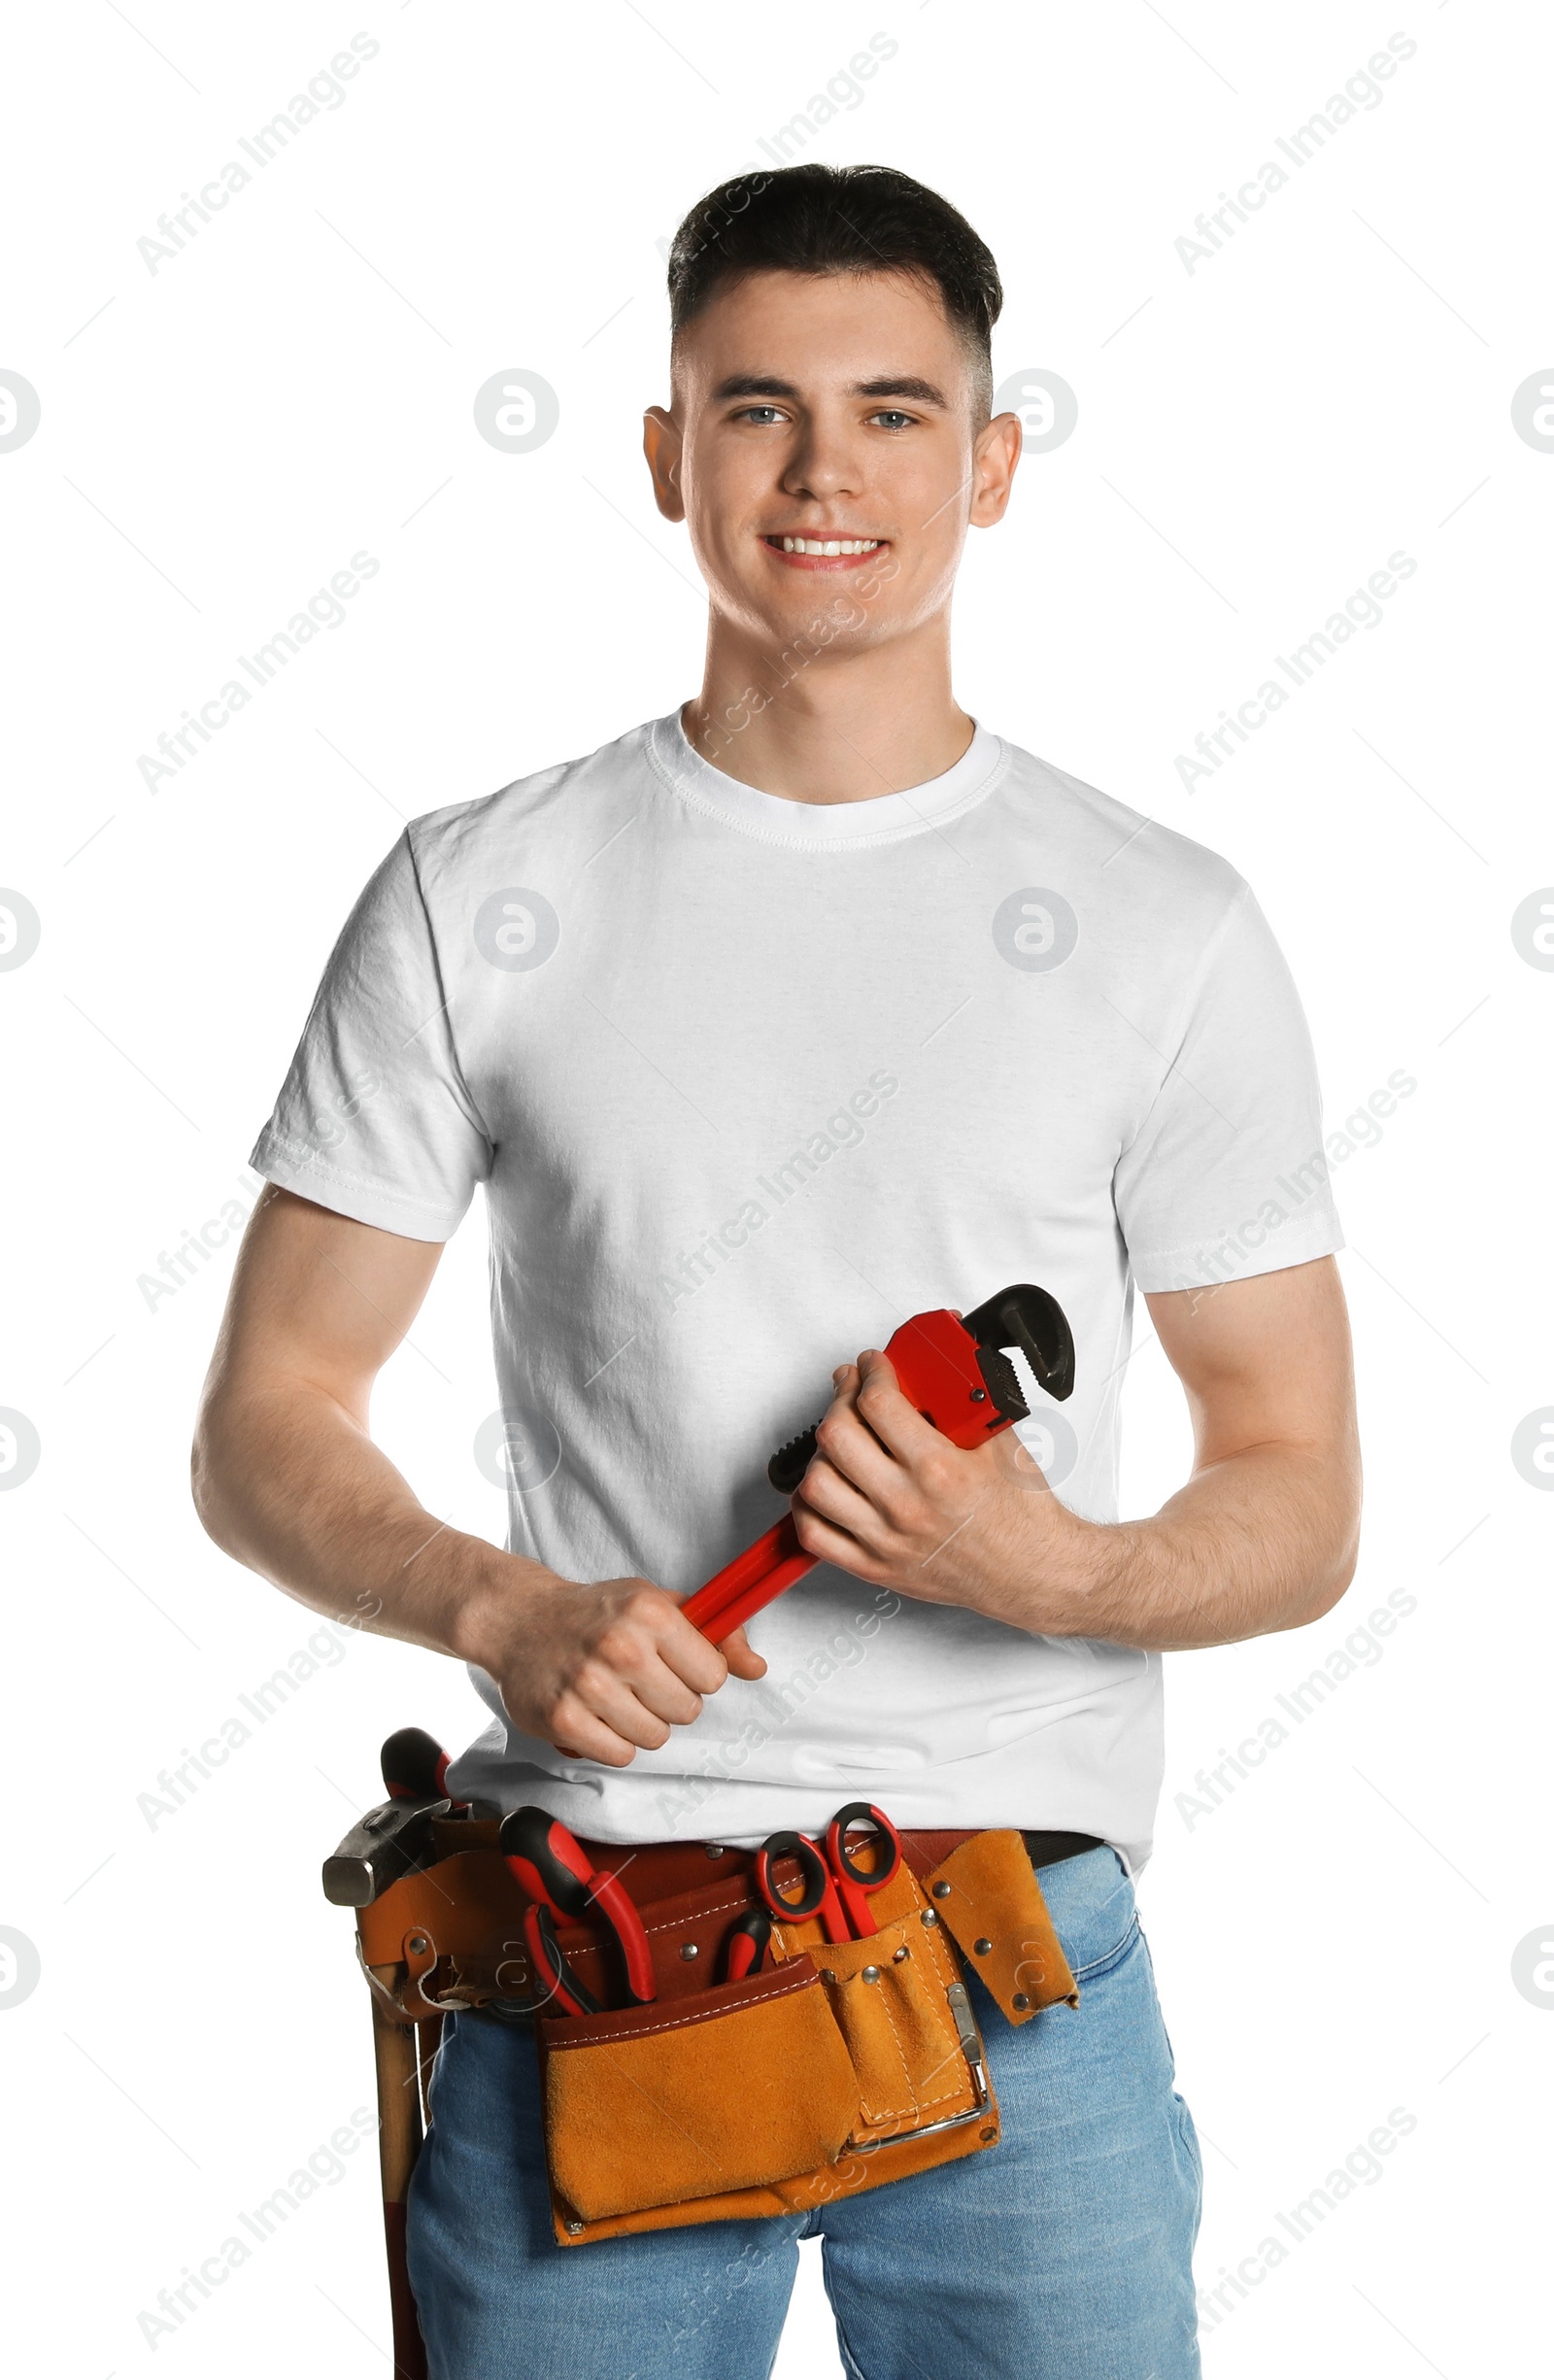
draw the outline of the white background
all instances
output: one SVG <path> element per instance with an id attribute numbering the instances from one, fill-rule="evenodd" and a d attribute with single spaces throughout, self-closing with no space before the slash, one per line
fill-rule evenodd
<path id="1" fill-rule="evenodd" d="M 897 164 L 945 190 L 995 248 L 1007 290 L 996 372 L 1057 371 L 1078 394 L 1074 435 L 1024 464 L 1007 523 L 971 540 L 958 599 L 958 694 L 999 732 L 1232 858 L 1267 907 L 1306 1000 L 1333 1131 L 1398 1069 L 1418 1088 L 1336 1171 L 1368 1473 L 1366 1549 L 1346 1603 L 1312 1630 L 1170 1661 L 1167 1789 L 1141 1897 L 1183 2085 L 1208 2145 L 1199 2281 L 1213 2285 L 1397 2106 L 1417 2128 L 1204 2342 L 1210 2375 L 1475 2375 L 1532 2368 L 1548 2318 L 1533 2297 L 1554 2011 L 1513 1984 L 1516 1946 L 1554 1927 L 1547 1847 L 1548 1498 L 1512 1467 L 1512 1429 L 1554 1399 L 1546 1259 L 1548 973 L 1512 947 L 1511 913 L 1553 876 L 1544 721 L 1552 456 L 1512 427 L 1512 392 L 1554 357 L 1546 223 L 1550 24 L 1534 6 L 1173 6 L 732 10 L 708 5 L 234 7 L 81 2 L 11 17 L 3 132 L 10 269 L 0 360 L 39 391 L 40 428 L 0 461 L 9 704 L 1 875 L 42 917 L 37 955 L 0 977 L 6 1077 L 8 1309 L 0 1394 L 42 1437 L 35 1475 L 0 1498 L 13 1751 L 0 1920 L 37 1946 L 42 1980 L 5 2007 L 10 2362 L 73 2380 L 143 2368 L 139 2316 L 372 2095 L 368 2013 L 345 1916 L 321 1900 L 318 1862 L 375 1786 L 380 1739 L 410 1719 L 462 1744 L 481 1717 L 460 1671 L 432 1656 L 358 1636 L 180 1811 L 149 1827 L 137 1802 L 316 1626 L 204 1540 L 187 1498 L 187 1440 L 232 1250 L 151 1310 L 138 1279 L 235 1194 L 339 923 L 403 819 L 593 747 L 694 691 L 705 608 L 683 537 L 651 510 L 638 420 L 666 391 L 661 244 L 701 190 L 749 162 L 877 30 L 898 50 L 799 153 Z M 379 2374 L 388 2323 L 370 2144 L 155 2355 L 172 2372 Z M 499 1540 L 504 1513 L 470 1449 L 494 1402 L 478 1206 L 378 1395 L 377 1429 L 432 1512 Z M 346 613 L 173 778 L 148 791 L 136 763 L 363 548 L 382 563 Z M 289 148 L 154 274 L 135 245 L 362 28 L 380 51 Z M 1401 548 L 1416 574 L 1211 780 L 1187 791 L 1173 763 Z M 1400 30 L 1417 52 L 1233 240 L 1189 273 L 1173 245 Z M 1418 1609 L 1224 1804 L 1189 1823 L 1174 1801 L 1398 1587 Z M 1176 1384 L 1146 1343 L 1130 1377 L 1125 1511 L 1152 1511 L 1183 1477 L 1190 1445 Z M 501 454 L 475 433 L 474 391 L 516 367 L 553 384 L 560 427 L 538 451 Z M 786 2378 L 837 2368 L 810 2255 L 778 2367 Z"/>

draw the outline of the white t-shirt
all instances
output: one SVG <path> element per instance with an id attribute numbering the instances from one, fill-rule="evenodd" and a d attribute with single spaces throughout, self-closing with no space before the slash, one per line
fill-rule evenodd
<path id="1" fill-rule="evenodd" d="M 783 1513 L 766 1459 L 827 1409 L 831 1371 L 924 1309 L 970 1309 L 1011 1282 L 1036 1282 L 1058 1297 L 1077 1343 L 1076 1390 L 1019 1428 L 1064 1502 L 1093 1520 L 1117 1517 L 1118 1397 L 1130 1347 L 1133 1296 L 1296 1266 L 1343 1245 L 1328 1184 L 1312 1049 L 1292 978 L 1248 886 L 1223 859 L 978 728 L 954 767 L 912 791 L 821 807 L 749 789 L 695 754 L 673 712 L 581 759 L 413 821 L 371 878 L 341 934 L 253 1166 L 272 1180 L 358 1221 L 417 1240 L 446 1241 L 486 1183 L 495 1361 L 508 1438 L 510 1547 L 579 1581 L 639 1573 L 684 1597 Z M 494 1721 L 453 1767 L 453 1788 L 513 1806 L 534 1800 L 595 1839 L 755 1842 L 778 1826 L 822 1827 L 843 1800 L 872 1798 L 905 1826 L 1077 1828 L 1112 1841 L 1135 1869 L 1147 1855 L 1163 1763 L 1160 1657 L 1109 1643 L 1051 1638 L 879 1589 L 823 1565 L 751 1623 L 767 1680 L 726 1683 L 696 1722 L 622 1771 L 568 1757 L 510 1727 L 490 1678 L 470 1671 Z"/>

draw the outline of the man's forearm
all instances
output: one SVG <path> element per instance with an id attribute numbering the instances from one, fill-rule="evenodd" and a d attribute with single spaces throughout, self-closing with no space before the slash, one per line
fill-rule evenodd
<path id="1" fill-rule="evenodd" d="M 513 1725 L 575 1757 L 625 1767 L 640 1749 L 661 1749 L 673 1726 L 690 1724 L 730 1672 L 755 1680 L 765 1668 L 737 1630 L 720 1650 L 690 1625 L 673 1595 L 636 1576 L 582 1583 L 451 1527 L 426 1511 L 350 1409 L 321 1386 L 290 1380 L 282 1388 L 254 1386 L 208 1399 L 195 1437 L 193 1497 L 207 1531 L 227 1552 L 303 1603 L 343 1624 L 358 1626 L 475 1663 L 490 1676 Z"/>
<path id="2" fill-rule="evenodd" d="M 1069 1514 L 1054 1533 L 1037 1524 L 1044 1556 L 1001 1616 L 1044 1634 L 1087 1636 L 1153 1650 L 1198 1649 L 1305 1624 L 1331 1608 L 1353 1577 L 1359 1523 L 1359 1466 L 1331 1451 L 1282 1443 L 1246 1448 L 1202 1469 L 1150 1519 L 1107 1524 L 1087 1522 Z"/>
<path id="3" fill-rule="evenodd" d="M 449 1526 L 423 1508 L 400 1473 L 339 1402 L 324 1391 L 289 1384 L 283 1390 L 256 1390 L 206 1406 L 196 1437 L 192 1476 L 194 1501 L 206 1530 L 224 1550 L 305 1605 L 337 1620 L 466 1659 L 475 1657 L 470 1615 L 503 1587 L 551 1578 L 541 1566 Z"/>
<path id="4" fill-rule="evenodd" d="M 837 1367 L 835 1399 L 817 1431 L 818 1450 L 794 1498 L 794 1524 L 806 1552 L 914 1599 L 965 1607 L 1034 1634 L 1092 1638 L 1157 1651 L 1205 1647 L 1305 1624 L 1332 1607 L 1353 1576 L 1359 1534 L 1361 1467 L 1350 1397 L 1334 1393 L 1332 1426 L 1237 1438 L 1200 1410 L 1199 1445 L 1233 1448 L 1205 1462 L 1153 1518 L 1099 1524 L 1071 1512 L 1050 1488 L 1027 1447 L 1008 1434 L 968 1451 L 951 1445 L 902 1396 L 888 1357 L 865 1349 L 858 1366 Z"/>

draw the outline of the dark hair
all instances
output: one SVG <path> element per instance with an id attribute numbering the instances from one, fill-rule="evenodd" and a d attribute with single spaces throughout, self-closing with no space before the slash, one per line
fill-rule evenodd
<path id="1" fill-rule="evenodd" d="M 881 165 L 829 166 L 817 161 L 732 178 L 703 196 L 679 224 L 666 266 L 673 342 L 724 288 L 760 270 L 779 270 L 816 275 L 880 272 L 909 273 L 937 287 L 946 314 L 966 348 L 973 377 L 973 412 L 985 423 L 992 406 L 991 330 L 1001 310 L 1004 295 L 992 253 L 962 215 L 945 198 L 903 173 Z"/>

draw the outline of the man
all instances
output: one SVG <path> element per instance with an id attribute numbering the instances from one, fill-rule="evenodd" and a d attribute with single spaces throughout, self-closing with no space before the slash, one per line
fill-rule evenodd
<path id="1" fill-rule="evenodd" d="M 1002 300 L 993 257 L 955 209 L 894 170 L 806 165 L 716 190 L 687 218 L 670 255 L 672 403 L 648 411 L 645 447 L 659 512 L 686 526 L 712 600 L 700 696 L 592 755 L 413 822 L 348 920 L 254 1164 L 271 1181 L 248 1228 L 198 1428 L 195 1498 L 216 1541 L 300 1601 L 466 1661 L 493 1718 L 450 1784 L 508 1808 L 535 1801 L 592 1841 L 759 1843 L 865 1796 L 906 1827 L 1042 1830 L 1041 1885 L 1081 1993 L 1014 2032 L 982 2002 L 1004 2132 L 997 2148 L 788 2220 L 680 2227 L 563 2252 L 552 2242 L 531 2040 L 474 2014 L 449 2022 L 411 2205 L 411 2268 L 436 2380 L 767 2373 L 803 2232 L 820 2229 L 847 2368 L 871 2380 L 1052 2369 L 1077 2380 L 1179 2380 L 1198 2371 L 1190 2268 L 1201 2176 L 1132 1905 L 1162 1772 L 1161 1654 L 1311 1622 L 1353 1576 L 1360 1497 L 1349 1348 L 1310 1045 L 1291 980 L 1248 886 L 1218 857 L 1000 740 L 951 695 L 948 610 L 965 531 L 1003 517 L 1021 449 L 1018 418 L 991 415 L 990 331 Z M 481 1180 L 490 1212 L 493 1340 L 511 1458 L 511 1551 L 438 1523 L 367 1435 L 368 1397 Z M 1073 1401 L 969 1453 L 953 1448 L 901 1396 L 879 1345 L 914 1310 L 973 1304 L 1019 1279 L 1057 1295 L 1079 1351 Z M 792 1509 L 816 1571 L 716 1650 L 682 1616 L 679 1601 L 775 1517 L 764 1460 L 814 1418 L 817 1381 L 857 1343 Z M 1136 1282 L 1189 1400 L 1194 1475 L 1152 1520 L 1116 1521 L 1117 1418 Z M 625 624 L 598 610 L 582 625 L 601 672 Z"/>

